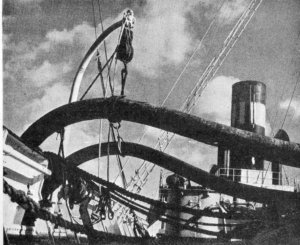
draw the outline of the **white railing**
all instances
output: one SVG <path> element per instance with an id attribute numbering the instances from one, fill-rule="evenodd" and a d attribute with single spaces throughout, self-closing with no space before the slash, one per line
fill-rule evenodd
<path id="1" fill-rule="evenodd" d="M 232 168 L 221 168 L 216 172 L 216 176 L 225 177 L 233 181 L 251 185 L 257 185 L 262 187 L 277 186 L 277 189 L 284 189 L 284 187 L 293 187 L 295 191 L 300 191 L 300 178 L 290 178 L 284 175 L 280 172 L 275 172 L 263 170 L 248 169 Z"/>

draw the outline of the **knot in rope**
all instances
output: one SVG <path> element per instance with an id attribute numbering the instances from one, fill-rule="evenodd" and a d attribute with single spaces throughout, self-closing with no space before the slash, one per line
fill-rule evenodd
<path id="1" fill-rule="evenodd" d="M 102 186 L 101 189 L 101 194 L 99 202 L 96 210 L 91 216 L 92 219 L 97 219 L 100 221 L 105 220 L 106 218 L 106 213 L 108 218 L 110 220 L 112 220 L 114 217 L 114 213 L 112 210 L 111 200 L 110 193 L 107 188 L 106 188 Z M 99 213 L 99 216 L 97 216 L 97 213 Z"/>

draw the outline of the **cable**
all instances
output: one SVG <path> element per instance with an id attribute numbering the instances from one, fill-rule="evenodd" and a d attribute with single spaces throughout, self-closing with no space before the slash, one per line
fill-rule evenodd
<path id="1" fill-rule="evenodd" d="M 109 174 L 110 162 L 110 158 L 109 160 L 110 156 L 110 144 L 108 144 L 107 149 L 107 181 L 109 181 Z M 108 130 L 108 142 L 110 141 L 110 137 L 111 127 L 109 127 Z"/>
<path id="2" fill-rule="evenodd" d="M 219 218 L 230 218 L 230 215 L 224 214 L 219 214 L 213 213 L 207 210 L 197 210 L 185 207 L 166 203 L 156 200 L 134 193 L 130 192 L 127 190 L 111 182 L 109 182 L 105 180 L 78 168 L 69 168 L 70 171 L 73 171 L 84 178 L 85 179 L 91 181 L 93 181 L 102 185 L 103 185 L 109 189 L 112 190 L 119 192 L 123 195 L 125 195 L 129 197 L 149 204 L 163 207 L 165 209 L 176 210 L 192 214 L 199 215 L 200 213 L 204 216 L 214 217 Z"/>
<path id="3" fill-rule="evenodd" d="M 101 9 L 100 0 L 97 0 L 98 5 L 99 17 L 100 22 L 101 26 L 101 29 L 103 33 L 104 31 L 102 16 Z M 108 56 L 106 42 L 104 39 L 104 50 L 105 54 L 106 62 L 108 61 Z M 107 75 L 109 83 L 110 85 L 111 83 L 110 68 L 109 70 L 108 68 Z M 106 85 L 107 87 L 107 84 Z"/>
<path id="4" fill-rule="evenodd" d="M 95 0 L 91 0 L 93 14 L 93 18 L 94 28 L 95 40 L 97 37 L 96 21 L 95 14 L 94 5 L 93 1 Z"/>
<path id="5" fill-rule="evenodd" d="M 97 0 L 99 13 L 99 17 L 102 31 L 103 32 L 104 30 L 101 11 L 100 1 L 98 0 Z M 108 60 L 108 56 L 107 52 L 106 43 L 104 39 L 104 47 L 106 60 Z"/>
<path id="6" fill-rule="evenodd" d="M 118 163 L 119 169 L 119 173 L 120 173 L 124 189 L 125 187 L 126 189 L 127 184 L 126 182 L 126 178 L 124 172 L 121 172 L 122 168 L 123 170 L 122 164 L 122 160 L 121 162 L 120 155 L 118 154 L 116 154 L 116 158 Z M 118 145 L 119 143 L 116 138 L 114 130 L 114 129 L 113 125 L 111 129 L 112 131 L 112 135 L 113 141 L 117 143 Z M 121 151 L 119 148 L 119 153 L 121 153 Z M 118 132 L 117 130 L 118 136 L 119 137 L 120 137 Z"/>
<path id="7" fill-rule="evenodd" d="M 274 126 L 271 131 L 271 137 L 273 134 L 273 136 L 275 135 L 274 131 L 277 123 L 278 115 L 278 111 L 279 113 L 278 106 L 276 110 L 275 116 L 274 116 L 272 121 L 274 121 Z M 284 88 L 283 86 L 282 91 L 280 97 L 280 99 L 278 100 L 282 101 L 283 96 L 286 89 L 286 87 L 287 83 L 284 83 Z"/>
<path id="8" fill-rule="evenodd" d="M 81 100 L 79 101 L 83 100 L 86 95 L 94 84 L 99 77 L 100 75 L 106 67 L 108 64 L 110 67 L 110 64 L 109 64 L 113 58 L 116 52 L 115 50 L 109 59 L 102 68 L 101 72 L 98 73 L 91 83 L 87 89 L 84 93 L 79 100 Z"/>
<path id="9" fill-rule="evenodd" d="M 288 105 L 288 108 L 287 108 L 285 116 L 280 129 L 282 129 L 286 120 L 289 109 L 295 93 L 299 80 L 297 80 L 294 86 L 292 94 Z"/>
<path id="10" fill-rule="evenodd" d="M 128 203 L 129 203 L 140 208 L 145 209 L 148 213 L 157 215 L 157 213 L 153 211 L 151 211 L 151 209 L 144 206 L 136 202 L 125 197 L 117 192 L 111 192 L 112 197 L 117 201 L 120 200 L 114 197 L 118 196 L 117 197 L 122 199 Z M 189 220 L 178 217 L 174 217 L 170 215 L 166 214 L 165 215 L 166 209 L 163 208 L 159 206 L 154 206 L 155 210 L 160 211 L 158 213 L 170 219 L 186 222 L 190 221 Z M 235 226 L 240 224 L 232 224 L 234 223 L 228 224 L 222 224 L 210 223 L 195 221 L 194 221 L 190 223 L 197 225 L 216 226 Z M 193 217 L 197 217 L 197 219 L 199 219 L 204 215 L 199 214 L 198 215 L 194 215 Z"/>
<path id="11" fill-rule="evenodd" d="M 162 103 L 161 102 L 161 106 L 165 106 L 164 105 L 168 99 L 175 88 L 181 77 L 190 63 L 197 51 L 200 47 L 201 46 L 203 41 L 207 35 L 216 19 L 216 14 L 214 18 L 211 22 L 205 33 L 201 39 L 198 45 L 191 55 L 183 69 L 176 80 L 175 81 L 169 92 Z"/>
<path id="12" fill-rule="evenodd" d="M 225 2 L 225 0 L 224 0 L 220 7 L 218 9 L 213 19 L 210 23 L 205 33 L 202 37 L 198 45 L 194 50 L 192 54 L 189 58 L 184 67 L 175 81 L 169 92 L 162 103 L 161 102 L 161 106 L 165 106 L 164 105 L 174 90 L 176 86 L 180 80 L 181 77 L 187 68 L 191 61 L 194 57 L 197 51 L 200 47 L 201 46 L 204 39 L 205 39 L 209 32 L 216 19 L 218 11 L 222 8 Z M 139 144 L 142 141 L 146 134 L 146 130 L 144 130 L 143 134 L 138 141 Z M 128 157 L 123 167 L 122 171 L 123 173 L 124 169 L 127 165 L 131 157 Z M 119 174 L 114 181 L 115 182 L 119 176 Z"/>

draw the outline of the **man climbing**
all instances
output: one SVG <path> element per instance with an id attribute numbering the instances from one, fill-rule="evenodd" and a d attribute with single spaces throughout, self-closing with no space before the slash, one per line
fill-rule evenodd
<path id="1" fill-rule="evenodd" d="M 133 33 L 132 29 L 134 28 L 135 20 L 135 18 L 132 10 L 127 10 L 124 14 L 124 27 L 120 41 L 120 42 L 117 48 L 117 54 L 116 58 L 123 62 L 124 66 L 124 67 L 121 71 L 121 77 L 122 83 L 121 96 L 125 95 L 124 94 L 125 85 L 127 76 L 127 64 L 132 60 L 134 51 L 133 46 L 132 48 Z"/>

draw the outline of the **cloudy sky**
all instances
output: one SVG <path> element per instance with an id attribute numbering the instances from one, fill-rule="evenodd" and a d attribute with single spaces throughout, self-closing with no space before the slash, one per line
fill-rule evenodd
<path id="1" fill-rule="evenodd" d="M 78 67 L 86 51 L 95 40 L 93 21 L 93 12 L 91 0 L 3 0 L 3 72 L 4 125 L 19 135 L 31 124 L 50 110 L 67 103 L 73 78 Z M 127 98 L 146 102 L 156 105 L 161 105 L 194 51 L 198 47 L 188 66 L 180 77 L 177 85 L 164 105 L 173 109 L 179 109 L 188 94 L 196 83 L 210 61 L 219 51 L 225 39 L 234 25 L 249 3 L 249 0 L 184 0 L 180 1 L 168 0 L 161 1 L 157 0 L 100 0 L 104 29 L 121 18 L 122 14 L 127 7 L 133 9 L 136 19 L 136 26 L 134 30 L 134 42 L 135 56 L 129 67 L 126 90 Z M 263 81 L 267 86 L 267 106 L 268 134 L 274 133 L 281 127 L 296 83 L 299 79 L 300 51 L 299 36 L 300 2 L 296 0 L 285 1 L 273 0 L 264 0 L 258 10 L 226 60 L 204 92 L 192 113 L 201 117 L 229 125 L 230 117 L 231 85 L 236 82 L 245 79 Z M 207 170 L 216 162 L 216 149 L 181 137 L 175 137 L 167 152 Z M 99 120 L 75 124 L 72 128 L 72 136 L 66 150 L 70 153 L 84 147 L 98 142 Z M 297 85 L 283 128 L 288 132 L 292 141 L 300 143 L 300 84 Z M 138 141 L 143 133 L 147 133 L 142 142 L 150 146 L 155 144 L 160 131 L 143 125 L 122 122 L 121 134 L 125 141 Z M 82 92 L 88 85 L 96 71 L 96 63 L 92 61 L 84 78 Z M 58 141 L 55 134 L 41 146 L 46 150 L 58 150 Z M 109 52 L 116 46 L 118 32 L 106 40 Z M 102 96 L 99 81 L 86 98 Z M 98 36 L 101 32 L 97 1 L 94 0 Z M 120 87 L 120 63 L 116 69 L 115 85 L 118 92 Z M 201 45 L 198 44 L 215 16 L 216 20 Z M 133 159 L 128 168 L 133 169 L 139 161 Z M 157 185 L 158 169 L 151 180 Z M 96 165 L 88 165 L 89 170 L 96 169 Z M 105 126 L 104 135 L 108 132 Z M 101 168 L 105 169 L 104 162 Z"/>

